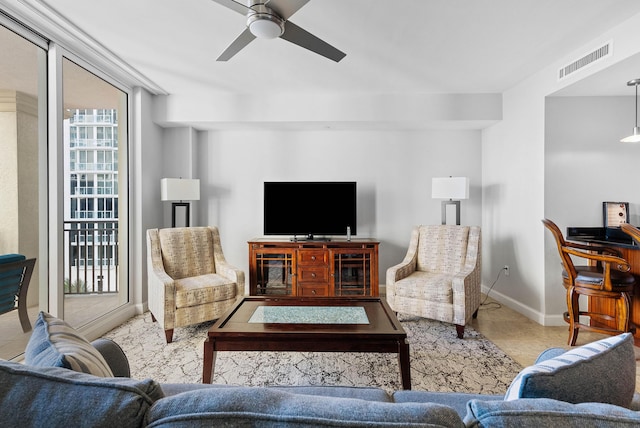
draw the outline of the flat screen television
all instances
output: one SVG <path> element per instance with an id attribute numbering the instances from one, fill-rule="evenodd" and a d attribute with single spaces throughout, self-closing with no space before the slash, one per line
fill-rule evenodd
<path id="1" fill-rule="evenodd" d="M 325 239 L 329 236 L 348 235 L 346 228 L 350 228 L 350 235 L 356 235 L 357 219 L 357 203 L 356 182 L 330 182 L 264 182 L 264 235 L 286 235 L 308 239 Z"/>

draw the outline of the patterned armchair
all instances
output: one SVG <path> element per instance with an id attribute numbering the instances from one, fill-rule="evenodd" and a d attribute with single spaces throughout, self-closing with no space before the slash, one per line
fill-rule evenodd
<path id="1" fill-rule="evenodd" d="M 438 225 L 436 226 L 418 226 L 413 229 L 408 251 L 403 261 L 387 270 L 386 283 L 387 302 L 394 311 L 455 324 L 458 338 L 463 338 L 465 325 L 471 317 L 475 318 L 481 301 L 481 236 L 480 227 L 472 226 Z"/>
<path id="2" fill-rule="evenodd" d="M 149 306 L 153 322 L 157 321 L 164 327 L 167 344 L 172 341 L 174 328 L 181 327 L 217 319 L 244 294 L 244 272 L 228 264 L 225 259 L 221 246 L 218 229 L 214 227 L 181 227 L 183 228 L 147 229 L 147 257 Z"/>

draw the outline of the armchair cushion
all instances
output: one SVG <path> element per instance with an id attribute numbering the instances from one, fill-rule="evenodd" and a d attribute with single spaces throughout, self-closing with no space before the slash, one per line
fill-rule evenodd
<path id="1" fill-rule="evenodd" d="M 175 281 L 175 287 L 176 291 L 175 304 L 177 308 L 181 308 L 233 299 L 237 296 L 236 287 L 236 283 L 232 280 L 217 274 L 208 274 L 198 276 L 180 279 Z"/>
<path id="2" fill-rule="evenodd" d="M 65 322 L 46 313 L 41 311 L 35 323 L 32 334 L 25 351 L 25 363 L 32 366 L 41 367 L 60 367 L 101 377 L 114 377 L 113 373 L 103 356 L 83 337 L 74 329 Z"/>
<path id="3" fill-rule="evenodd" d="M 167 228 L 158 230 L 158 235 L 162 252 L 162 259 L 165 272 L 174 280 L 214 273 L 216 272 L 214 258 L 214 243 L 211 233 L 204 233 L 198 228 L 193 228 L 185 230 L 184 228 Z"/>
<path id="4" fill-rule="evenodd" d="M 449 303 L 453 301 L 453 291 L 452 284 L 454 275 L 446 273 L 433 273 L 421 271 L 417 271 L 409 276 L 396 282 L 396 290 L 397 295 L 412 298 L 445 303 Z"/>
<path id="5" fill-rule="evenodd" d="M 418 245 L 417 270 L 422 271 L 454 274 L 460 272 L 465 265 L 469 232 L 469 227 L 446 227 L 431 225 L 433 226 L 420 226 L 420 235 Z"/>
<path id="6" fill-rule="evenodd" d="M 539 358 L 539 362 L 522 370 L 513 380 L 505 395 L 505 401 L 516 400 L 523 398 L 548 398 L 573 403 L 594 402 L 609 403 L 628 408 L 634 396 L 636 368 L 633 338 L 629 332 L 611 337 L 576 348 L 549 359 Z"/>

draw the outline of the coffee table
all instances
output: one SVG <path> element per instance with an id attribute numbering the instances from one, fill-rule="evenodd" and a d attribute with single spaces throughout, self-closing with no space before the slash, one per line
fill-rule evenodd
<path id="1" fill-rule="evenodd" d="M 270 351 L 355 352 L 397 353 L 403 389 L 411 389 L 409 350 L 406 333 L 388 304 L 379 297 L 317 297 L 311 298 L 282 296 L 278 297 L 244 296 L 210 328 L 204 347 L 203 383 L 211 383 L 217 351 Z"/>

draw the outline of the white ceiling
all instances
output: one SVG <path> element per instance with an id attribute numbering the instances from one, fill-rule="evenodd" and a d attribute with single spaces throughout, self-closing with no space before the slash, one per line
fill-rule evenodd
<path id="1" fill-rule="evenodd" d="M 398 0 L 393 2 L 376 0 L 312 0 L 291 17 L 291 21 L 348 54 L 341 62 L 336 63 L 281 39 L 254 41 L 228 62 L 216 62 L 216 57 L 245 29 L 245 17 L 210 0 L 111 0 L 102 2 L 69 0 L 22 0 L 48 6 L 167 92 L 202 97 L 222 92 L 247 93 L 500 93 L 541 68 L 561 58 L 625 19 L 640 12 L 640 0 Z M 631 95 L 625 81 L 640 76 L 637 63 L 610 76 L 604 74 L 565 92 L 570 95 L 588 95 L 588 92 Z"/>

